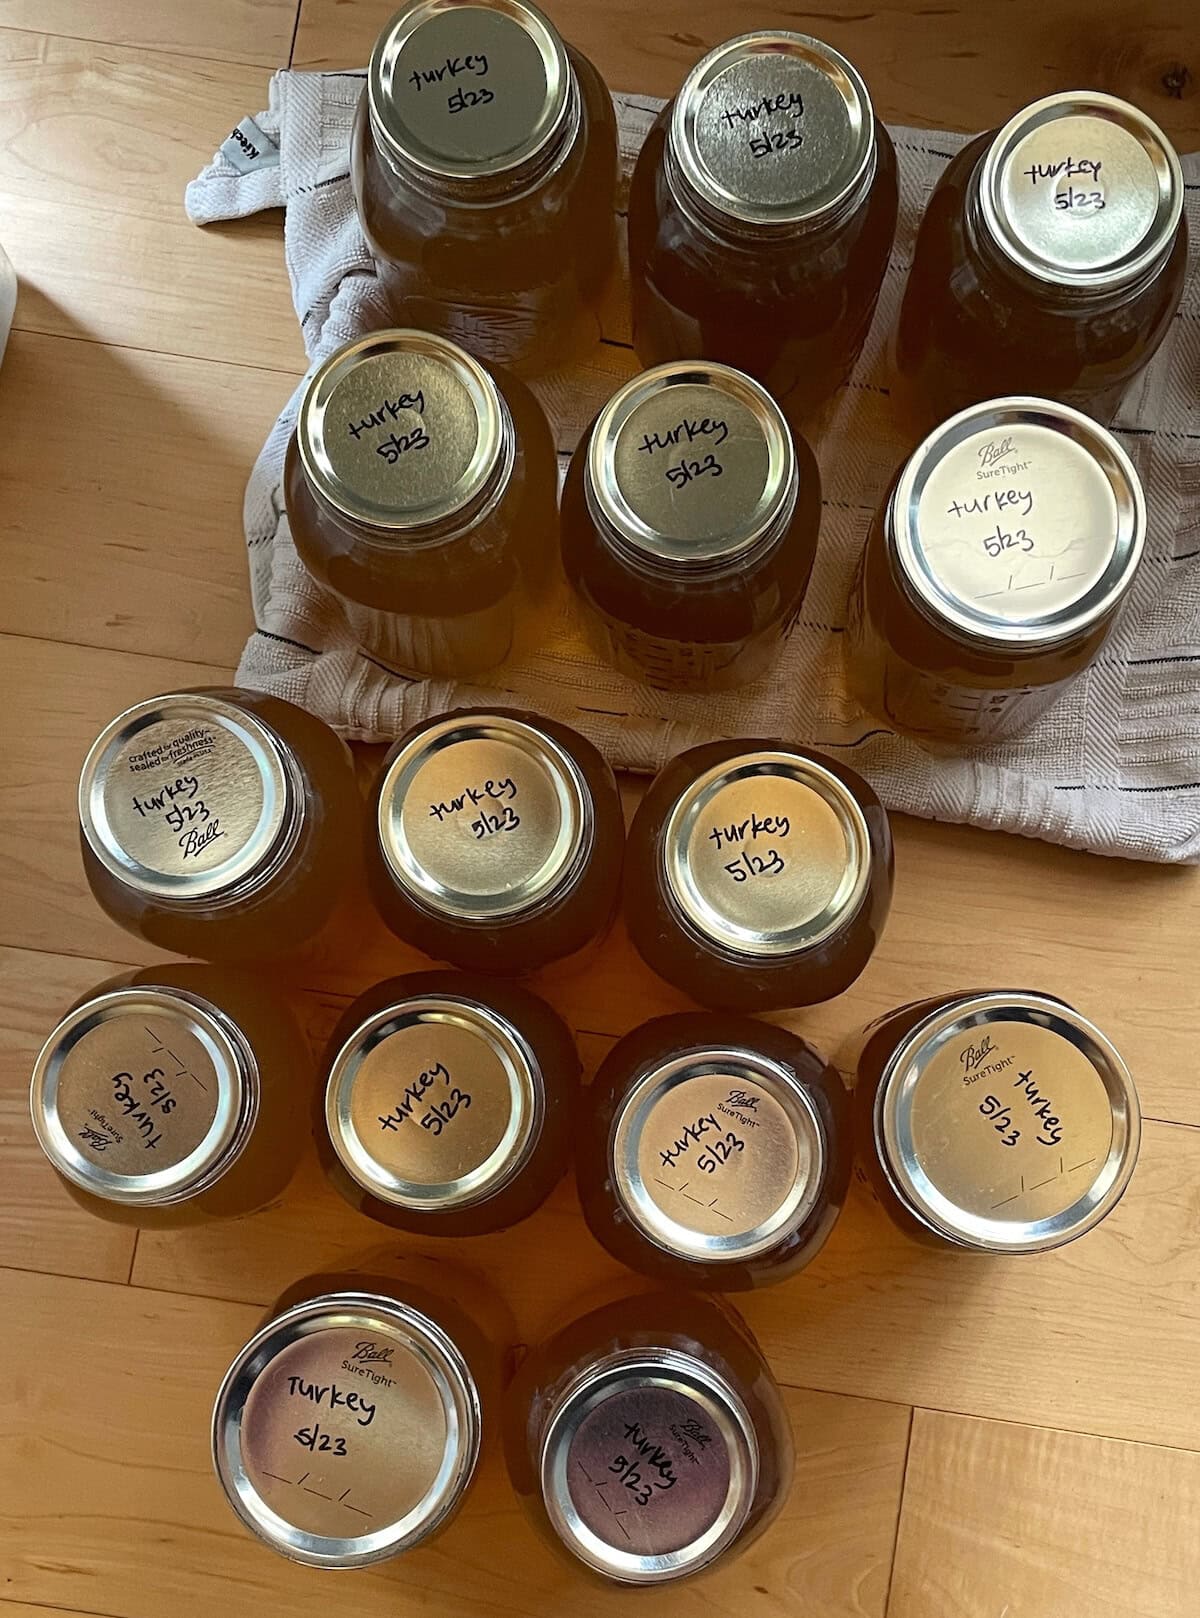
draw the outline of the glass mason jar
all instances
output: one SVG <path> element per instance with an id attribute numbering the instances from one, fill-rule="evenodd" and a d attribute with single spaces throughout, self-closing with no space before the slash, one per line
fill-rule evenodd
<path id="1" fill-rule="evenodd" d="M 576 1137 L 576 1176 L 584 1214 L 592 1233 L 617 1260 L 667 1283 L 717 1290 L 740 1290 L 781 1281 L 807 1264 L 823 1246 L 845 1202 L 852 1160 L 850 1099 L 839 1074 L 804 1040 L 782 1028 L 727 1014 L 683 1014 L 657 1018 L 630 1033 L 614 1047 L 585 1093 L 584 1113 Z"/>
<path id="2" fill-rule="evenodd" d="M 452 972 L 427 972 L 386 980 L 355 1000 L 341 1019 L 328 1045 L 323 1070 L 327 1078 L 315 1132 L 323 1167 L 337 1190 L 358 1210 L 382 1223 L 427 1235 L 477 1235 L 512 1226 L 540 1206 L 564 1172 L 570 1151 L 581 1068 L 574 1040 L 567 1026 L 545 1002 L 520 987 Z"/>
<path id="3" fill-rule="evenodd" d="M 651 970 L 704 1006 L 740 1011 L 768 1011 L 815 1004 L 844 992 L 864 970 L 886 922 L 892 894 L 893 849 L 887 813 L 868 784 L 848 767 L 823 755 L 769 741 L 717 742 L 685 751 L 669 763 L 646 792 L 629 831 L 624 913 L 631 940 Z"/>
<path id="4" fill-rule="evenodd" d="M 414 0 L 393 17 L 374 49 L 352 141 L 352 174 L 359 215 L 398 324 L 422 328 L 455 340 L 486 360 L 527 373 L 562 364 L 587 353 L 600 338 L 599 307 L 616 258 L 617 131 L 613 101 L 595 68 L 581 53 L 565 45 L 549 20 L 527 0 Z"/>
<path id="5" fill-rule="evenodd" d="M 819 471 L 809 444 L 791 432 L 775 400 L 753 379 L 723 365 L 676 363 L 642 373 L 620 389 L 580 439 L 563 489 L 562 542 L 566 573 L 583 607 L 588 632 L 599 654 L 630 677 L 664 689 L 708 691 L 740 685 L 765 673 L 781 649 L 799 613 L 815 558 L 821 507 Z"/>
<path id="6" fill-rule="evenodd" d="M 367 652 L 409 674 L 455 677 L 478 673 L 533 645 L 540 636 L 557 574 L 557 461 L 549 424 L 529 390 L 514 377 L 495 375 L 457 346 L 423 332 L 394 330 L 371 334 L 338 350 L 310 377 L 286 454 L 284 490 L 289 526 L 298 554 L 312 576 L 340 599 L 350 629 Z"/>
<path id="7" fill-rule="evenodd" d="M 1128 383 L 1155 354 L 1179 305 L 1187 266 L 1187 229 L 1183 211 L 1184 185 L 1179 159 L 1162 131 L 1138 109 L 1109 95 L 1089 91 L 1055 94 L 1022 109 L 1002 129 L 977 137 L 951 161 L 929 199 L 920 229 L 899 320 L 895 362 L 922 414 L 930 421 L 978 401 L 1009 392 L 1044 395 L 1110 420 Z"/>
<path id="8" fill-rule="evenodd" d="M 90 1213 L 114 1222 L 161 1228 L 250 1213 L 279 1197 L 292 1177 L 304 1143 L 304 1118 L 313 1088 L 313 1065 L 307 1044 L 285 1000 L 259 983 L 217 966 L 187 962 L 135 969 L 103 982 L 74 1004 L 49 1036 L 34 1066 L 31 1088 L 32 1122 L 39 1144 L 69 1193 Z"/>
<path id="9" fill-rule="evenodd" d="M 1031 991 L 990 990 L 941 996 L 903 1006 L 868 1027 L 847 1065 L 855 1070 L 855 1109 L 861 1160 L 874 1194 L 901 1230 L 929 1244 L 986 1253 L 1030 1253 L 1059 1247 L 1090 1230 L 1109 1214 L 1127 1188 L 1140 1142 L 1140 1109 L 1131 1074 L 1109 1039 L 1080 1013 L 1054 997 Z"/>
<path id="10" fill-rule="evenodd" d="M 847 378 L 865 341 L 891 252 L 898 207 L 897 162 L 890 136 L 874 115 L 865 84 L 852 64 L 829 46 L 799 33 L 763 31 L 734 38 L 703 57 L 652 126 L 634 170 L 629 203 L 629 245 L 634 347 L 645 366 L 676 359 L 717 360 L 739 367 L 767 386 L 792 419 L 802 419 L 824 403 Z"/>
<path id="11" fill-rule="evenodd" d="M 504 1406 L 504 1445 L 512 1484 L 539 1531 L 599 1576 L 626 1585 L 656 1585 L 687 1578 L 742 1550 L 767 1525 L 787 1496 L 793 1467 L 792 1436 L 781 1394 L 754 1338 L 734 1310 L 696 1293 L 668 1292 L 629 1296 L 586 1314 L 532 1349 L 509 1387 Z"/>
<path id="12" fill-rule="evenodd" d="M 139 703 L 114 719 L 99 735 L 84 763 L 79 790 L 82 859 L 89 886 L 100 907 L 125 930 L 165 950 L 222 961 L 256 961 L 293 955 L 314 940 L 361 887 L 361 802 L 349 749 L 322 720 L 281 699 L 250 690 L 202 688 L 167 694 Z"/>
<path id="13" fill-rule="evenodd" d="M 501 1394 L 504 1314 L 481 1280 L 422 1258 L 376 1253 L 345 1273 L 311 1276 L 297 1283 L 278 1301 L 232 1363 L 217 1394 L 212 1419 L 212 1445 L 216 1474 L 232 1508 L 245 1526 L 272 1549 L 293 1561 L 324 1568 L 359 1568 L 393 1558 L 431 1539 L 451 1521 L 470 1487 L 482 1446 L 490 1443 Z"/>
<path id="14" fill-rule="evenodd" d="M 846 648 L 848 684 L 859 701 L 887 724 L 918 737 L 967 745 L 998 741 L 1030 726 L 1095 659 L 1133 585 L 1145 542 L 1146 504 L 1136 469 L 1116 439 L 1090 418 L 1065 406 L 1034 398 L 1007 398 L 972 407 L 937 428 L 909 457 L 871 527 L 851 593 Z"/>
<path id="15" fill-rule="evenodd" d="M 578 956 L 607 932 L 619 902 L 625 831 L 622 809 L 613 772 L 597 750 L 568 726 L 527 713 L 463 710 L 416 726 L 390 752 L 377 779 L 368 826 L 367 869 L 376 905 L 395 934 L 430 956 L 472 971 L 517 975 Z"/>

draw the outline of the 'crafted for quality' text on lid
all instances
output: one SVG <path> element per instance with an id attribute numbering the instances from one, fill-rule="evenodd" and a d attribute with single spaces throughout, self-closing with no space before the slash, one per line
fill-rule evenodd
<path id="1" fill-rule="evenodd" d="M 154 899 L 180 901 L 231 899 L 258 888 L 273 874 L 295 843 L 302 821 L 304 796 L 295 759 L 282 739 L 253 713 L 213 695 L 180 692 L 140 703 L 115 719 L 94 742 L 83 767 L 79 789 L 79 814 L 84 837 L 99 862 L 124 885 Z"/>
<path id="2" fill-rule="evenodd" d="M 645 565 L 672 570 L 728 565 L 777 535 L 794 508 L 797 489 L 796 454 L 790 430 L 777 404 L 760 384 L 735 369 L 714 363 L 687 361 L 658 366 L 632 379 L 611 399 L 594 425 L 587 451 L 585 489 L 592 516 L 612 545 Z"/>
<path id="3" fill-rule="evenodd" d="M 111 1202 L 132 1207 L 165 1207 L 194 1197 L 226 1172 L 241 1152 L 258 1111 L 258 1071 L 243 1035 L 210 1003 L 174 989 L 150 987 L 120 989 L 95 997 L 68 1015 L 52 1033 L 34 1065 L 30 1108 L 38 1141 L 57 1170 L 83 1190 Z"/>
<path id="4" fill-rule="evenodd" d="M 215 1401 L 212 1434 L 215 1469 L 233 1509 L 251 1530 L 279 1553 L 307 1565 L 344 1568 L 365 1566 L 396 1555 L 427 1539 L 453 1511 L 470 1481 L 479 1452 L 481 1421 L 479 1392 L 462 1352 L 441 1327 L 417 1309 L 390 1298 L 349 1292 L 329 1294 L 294 1306 L 259 1330 L 233 1361 Z"/>
<path id="5" fill-rule="evenodd" d="M 1131 584 L 1143 551 L 1146 526 L 1145 498 L 1135 467 L 1115 437 L 1088 416 L 1065 405 L 1033 397 L 1009 397 L 969 407 L 935 429 L 911 456 L 897 483 L 888 512 L 887 535 L 893 561 L 908 595 L 931 622 L 966 642 L 1018 653 L 1072 641 L 1112 615 Z"/>
<path id="6" fill-rule="evenodd" d="M 749 33 L 727 42 L 700 60 L 675 99 L 670 126 L 668 175 L 673 167 L 705 213 L 749 227 L 814 228 L 839 215 L 861 197 L 873 174 L 876 157 L 874 119 L 867 88 L 855 68 L 836 50 L 808 36 L 789 32 Z"/>
<path id="7" fill-rule="evenodd" d="M 1160 128 L 1134 106 L 1100 92 L 1068 92 L 1046 97 L 1021 110 L 994 136 L 979 175 L 978 198 L 983 228 L 1008 260 L 1026 274 L 1057 287 L 1080 292 L 1112 290 L 1141 278 L 1166 256 L 1174 240 L 1182 214 L 1184 187 L 1179 158 Z"/>
<path id="8" fill-rule="evenodd" d="M 547 1423 L 541 1447 L 541 1488 L 549 1519 L 566 1546 L 589 1567 L 619 1582 L 646 1586 L 685 1577 L 711 1564 L 735 1541 L 747 1518 L 757 1486 L 760 1453 L 752 1422 L 738 1395 L 713 1369 L 690 1355 L 662 1348 L 618 1352 L 591 1366 L 560 1397 Z"/>
<path id="9" fill-rule="evenodd" d="M 1084 1017 L 1052 997 L 1022 992 L 995 991 L 965 996 L 932 1013 L 910 1033 L 888 1062 L 875 1098 L 874 1123 L 876 1153 L 897 1195 L 921 1222 L 958 1245 L 996 1252 L 1032 1252 L 1056 1247 L 1090 1230 L 1116 1205 L 1132 1174 L 1140 1138 L 1140 1111 L 1131 1075 L 1110 1041 Z"/>

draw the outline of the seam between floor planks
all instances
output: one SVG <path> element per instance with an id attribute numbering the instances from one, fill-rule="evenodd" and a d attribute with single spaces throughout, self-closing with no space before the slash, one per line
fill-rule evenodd
<path id="1" fill-rule="evenodd" d="M 884 1600 L 881 1618 L 889 1618 L 902 1521 L 908 1485 L 908 1475 L 917 1406 L 913 1406 L 910 1413 L 905 1443 L 904 1458 L 900 1476 L 900 1485 Z"/>
<path id="2" fill-rule="evenodd" d="M 103 348 L 118 354 L 129 353 L 199 365 L 213 366 L 257 373 L 270 377 L 285 376 L 297 383 L 305 373 L 299 368 L 276 367 L 228 358 L 199 355 L 178 349 L 145 346 L 137 344 L 115 342 L 109 339 L 80 332 L 69 333 L 35 325 L 25 325 L 21 319 L 20 288 L 18 284 L 18 301 L 11 331 L 46 341 L 80 344 Z M 9 194 L 0 186 L 0 205 Z M 626 346 L 614 340 L 610 345 L 618 348 Z M 281 265 L 281 273 L 286 276 L 286 267 Z M 283 240 L 281 231 L 280 244 L 282 253 Z M 210 227 L 195 226 L 197 230 Z"/>
<path id="3" fill-rule="evenodd" d="M 103 49 L 145 53 L 151 55 L 183 58 L 188 61 L 220 68 L 238 68 L 270 74 L 291 64 L 299 23 L 300 7 L 298 3 L 287 60 L 270 63 L 260 60 L 249 60 L 239 56 L 211 56 L 188 48 L 186 44 L 151 44 L 139 41 L 100 38 L 63 31 L 44 26 L 29 28 L 8 24 L 0 25 L 0 36 L 32 35 Z"/>

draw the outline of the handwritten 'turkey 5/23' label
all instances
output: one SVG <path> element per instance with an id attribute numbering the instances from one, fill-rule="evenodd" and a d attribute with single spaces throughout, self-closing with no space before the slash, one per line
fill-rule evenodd
<path id="1" fill-rule="evenodd" d="M 792 90 L 764 95 L 752 103 L 724 108 L 718 117 L 725 128 L 749 129 L 747 145 L 752 157 L 759 159 L 777 153 L 800 150 L 805 140 L 799 124 L 804 112 L 804 99 L 799 91 Z M 784 120 L 782 126 L 773 126 L 771 121 L 777 118 Z"/>
<path id="2" fill-rule="evenodd" d="M 585 1524 L 606 1543 L 637 1555 L 667 1555 L 696 1542 L 711 1526 L 724 1507 L 730 1484 L 730 1460 L 726 1443 L 705 1408 L 679 1391 L 650 1384 L 616 1391 L 585 1416 L 572 1440 L 567 1476 L 572 1503 Z"/>
<path id="3" fill-rule="evenodd" d="M 348 435 L 358 442 L 364 435 L 385 427 L 413 414 L 423 418 L 425 414 L 425 398 L 423 390 L 419 389 L 412 393 L 402 392 L 394 398 L 382 397 L 376 408 L 363 417 L 346 420 Z M 407 453 L 428 448 L 431 441 L 423 421 L 400 433 L 393 430 L 375 444 L 375 453 L 393 466 Z"/>
<path id="4" fill-rule="evenodd" d="M 445 1411 L 432 1376 L 402 1341 L 383 1331 L 369 1336 L 360 1329 L 329 1328 L 316 1331 L 286 1346 L 261 1372 L 248 1395 L 242 1420 L 242 1446 L 246 1474 L 259 1495 L 289 1524 L 318 1536 L 346 1538 L 369 1534 L 403 1518 L 428 1492 L 443 1461 L 447 1432 Z"/>
<path id="5" fill-rule="evenodd" d="M 690 445 L 699 442 L 702 447 L 711 446 L 701 457 L 685 456 L 664 467 L 663 476 L 674 488 L 681 489 L 702 478 L 717 478 L 723 475 L 724 467 L 716 452 L 729 436 L 729 428 L 726 419 L 704 416 L 697 419 L 686 417 L 668 429 L 644 433 L 637 447 L 638 453 L 653 457 L 657 454 L 669 456 L 682 444 Z"/>
<path id="6" fill-rule="evenodd" d="M 521 817 L 513 805 L 518 796 L 517 782 L 510 774 L 498 780 L 488 778 L 476 784 L 465 784 L 460 792 L 453 794 L 447 799 L 440 799 L 429 804 L 429 816 L 442 824 L 472 810 L 480 811 L 469 818 L 469 827 L 476 841 L 480 841 L 499 832 L 516 830 L 521 824 Z"/>
<path id="7" fill-rule="evenodd" d="M 395 1131 L 411 1119 L 436 1137 L 463 1110 L 471 1107 L 471 1094 L 454 1083 L 448 1069 L 439 1061 L 432 1068 L 422 1071 L 404 1090 L 402 1095 L 391 1110 L 379 1116 L 378 1121 L 382 1131 Z"/>

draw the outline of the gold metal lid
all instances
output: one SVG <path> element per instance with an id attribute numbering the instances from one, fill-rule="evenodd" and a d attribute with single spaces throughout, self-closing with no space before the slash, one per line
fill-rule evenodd
<path id="1" fill-rule="evenodd" d="M 212 695 L 179 693 L 144 701 L 114 719 L 97 738 L 84 763 L 78 791 L 82 832 L 99 862 L 127 887 L 159 899 L 176 901 L 230 899 L 262 885 L 288 855 L 300 831 L 304 800 L 297 763 L 282 738 L 248 710 Z"/>
<path id="2" fill-rule="evenodd" d="M 1114 1208 L 1132 1175 L 1140 1139 L 1140 1109 L 1132 1078 L 1112 1043 L 1089 1021 L 1052 997 L 1022 992 L 995 991 L 962 997 L 926 1018 L 891 1056 L 877 1092 L 874 1116 L 875 1150 L 897 1195 L 923 1223 L 952 1242 L 979 1250 L 1020 1253 L 1052 1249 L 1090 1230 Z"/>
<path id="3" fill-rule="evenodd" d="M 728 563 L 777 535 L 795 507 L 798 476 L 791 432 L 777 404 L 760 384 L 735 369 L 714 363 L 687 361 L 658 366 L 635 377 L 615 394 L 596 421 L 587 451 L 584 488 L 594 521 L 613 547 L 655 567 L 690 569 Z"/>
<path id="4" fill-rule="evenodd" d="M 627 1216 L 649 1241 L 673 1257 L 710 1263 L 742 1262 L 775 1249 L 804 1223 L 819 1196 L 826 1153 L 824 1137 L 809 1095 L 786 1068 L 758 1053 L 736 1047 L 688 1051 L 643 1073 L 626 1093 L 614 1120 L 609 1150 L 614 1187 Z"/>
<path id="5" fill-rule="evenodd" d="M 858 201 L 874 175 L 876 156 L 874 117 L 866 85 L 853 65 L 831 47 L 802 33 L 764 31 L 745 34 L 719 46 L 695 65 L 675 100 L 670 124 L 668 177 L 674 169 L 705 213 L 751 227 L 815 228 L 844 213 Z"/>
<path id="6" fill-rule="evenodd" d="M 1180 159 L 1160 128 L 1137 108 L 1110 95 L 1089 91 L 1072 91 L 1046 97 L 1021 110 L 995 136 L 984 158 L 977 196 L 983 230 L 1012 264 L 1025 273 L 1055 287 L 1084 292 L 1114 290 L 1142 277 L 1167 255 L 1174 241 L 1182 214 L 1184 187 Z"/>
<path id="7" fill-rule="evenodd" d="M 31 1119 L 40 1145 L 57 1171 L 83 1190 L 111 1202 L 129 1206 L 164 1207 L 190 1199 L 219 1179 L 240 1155 L 258 1112 L 258 1069 L 244 1037 L 222 1013 L 202 999 L 171 988 L 145 987 L 116 990 L 93 998 L 67 1016 L 51 1034 L 35 1063 L 31 1087 Z"/>
<path id="8" fill-rule="evenodd" d="M 416 0 L 393 17 L 374 47 L 368 74 L 368 95 L 372 124 L 382 149 L 396 162 L 437 184 L 476 189 L 500 178 L 512 189 L 542 174 L 565 145 L 579 121 L 578 92 L 565 46 L 549 19 L 527 0 Z"/>
<path id="9" fill-rule="evenodd" d="M 445 338 L 417 330 L 391 329 L 368 335 L 337 350 L 313 373 L 300 402 L 296 440 L 307 480 L 316 494 L 342 515 L 387 537 L 411 544 L 440 538 L 480 520 L 504 488 L 511 470 L 515 443 L 510 416 L 491 374 L 465 351 Z"/>
<path id="10" fill-rule="evenodd" d="M 366 1566 L 399 1554 L 430 1536 L 456 1507 L 470 1481 L 478 1456 L 481 1426 L 480 1395 L 465 1358 L 446 1332 L 422 1312 L 393 1298 L 348 1292 L 326 1295 L 293 1307 L 260 1329 L 239 1353 L 223 1380 L 213 1411 L 212 1440 L 215 1470 L 234 1511 L 255 1534 L 287 1558 L 313 1566 L 345 1568 Z"/>
<path id="11" fill-rule="evenodd" d="M 887 541 L 902 582 L 919 609 L 938 626 L 968 642 L 1012 652 L 1034 651 L 1080 636 L 1113 613 L 1132 583 L 1143 551 L 1146 527 L 1145 497 L 1136 470 L 1117 440 L 1088 416 L 1064 405 L 1032 397 L 1009 397 L 971 406 L 936 428 L 914 452 L 898 480 L 888 512 Z"/>
<path id="12" fill-rule="evenodd" d="M 643 1349 L 615 1353 L 589 1367 L 560 1396 L 547 1422 L 541 1449 L 539 1481 L 550 1522 L 566 1546 L 589 1567 L 620 1583 L 650 1585 L 687 1577 L 712 1564 L 740 1535 L 754 1498 L 760 1465 L 758 1442 L 750 1416 L 735 1390 L 702 1360 L 670 1349 Z"/>
<path id="13" fill-rule="evenodd" d="M 496 1193 L 521 1170 L 540 1135 L 545 1109 L 544 1081 L 534 1055 L 516 1027 L 492 1009 L 454 994 L 434 994 L 397 1002 L 370 1017 L 353 1032 L 332 1063 L 326 1094 L 326 1123 L 334 1150 L 352 1180 L 380 1200 L 418 1213 L 472 1207 Z"/>
<path id="14" fill-rule="evenodd" d="M 869 832 L 861 805 L 838 776 L 814 760 L 785 751 L 766 750 L 728 759 L 703 772 L 679 795 L 666 820 L 659 850 L 666 895 L 679 918 L 709 946 L 736 956 L 771 959 L 806 952 L 845 926 L 860 909 L 870 881 L 871 859 Z"/>
<path id="15" fill-rule="evenodd" d="M 479 927 L 522 918 L 564 897 L 587 862 L 594 836 L 594 808 L 587 783 L 574 760 L 545 733 L 525 722 L 499 713 L 448 719 L 420 733 L 392 759 L 381 789 L 378 810 L 379 842 L 393 880 L 418 905 L 436 915 Z"/>

